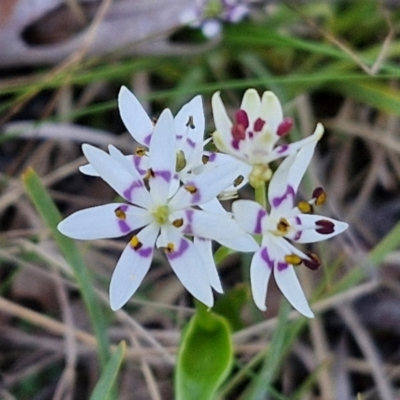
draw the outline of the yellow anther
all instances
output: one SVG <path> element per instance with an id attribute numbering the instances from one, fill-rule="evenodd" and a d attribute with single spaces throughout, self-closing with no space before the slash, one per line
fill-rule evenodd
<path id="1" fill-rule="evenodd" d="M 146 152 L 146 149 L 143 147 L 137 147 L 135 151 L 135 154 L 138 156 L 144 156 Z"/>
<path id="2" fill-rule="evenodd" d="M 117 218 L 121 220 L 125 220 L 126 218 L 126 213 L 120 208 L 122 207 L 119 207 L 115 209 L 114 212 Z"/>
<path id="3" fill-rule="evenodd" d="M 172 225 L 178 228 L 182 226 L 183 224 L 183 220 L 184 219 L 180 218 L 175 220 L 172 222 Z"/>
<path id="4" fill-rule="evenodd" d="M 143 245 L 139 240 L 137 236 L 135 234 L 130 241 L 130 246 L 135 250 L 139 250 Z"/>
<path id="5" fill-rule="evenodd" d="M 193 129 L 195 128 L 193 116 L 189 116 L 188 121 L 186 124 L 186 127 L 191 127 L 189 128 Z"/>
<path id="6" fill-rule="evenodd" d="M 210 157 L 206 155 L 202 155 L 202 162 L 203 164 L 207 164 L 209 161 L 209 159 Z"/>
<path id="7" fill-rule="evenodd" d="M 290 225 L 286 219 L 285 218 L 281 218 L 278 223 L 277 226 L 278 231 L 284 234 L 286 234 L 288 232 Z"/>
<path id="8" fill-rule="evenodd" d="M 194 194 L 197 192 L 197 188 L 193 185 L 185 185 L 184 187 L 189 193 Z"/>
<path id="9" fill-rule="evenodd" d="M 171 243 L 168 243 L 166 247 L 164 248 L 167 253 L 171 253 L 175 251 L 175 247 L 173 243 L 169 242 Z"/>
<path id="10" fill-rule="evenodd" d="M 176 172 L 180 172 L 181 171 L 186 167 L 187 163 L 184 152 L 181 150 L 179 150 L 176 155 Z"/>
<path id="11" fill-rule="evenodd" d="M 239 186 L 244 180 L 244 177 L 241 175 L 240 175 L 234 180 L 233 185 L 235 187 Z"/>
<path id="12" fill-rule="evenodd" d="M 297 206 L 299 210 L 303 213 L 307 214 L 311 214 L 313 212 L 313 208 L 312 205 L 307 202 L 303 201 L 300 201 Z"/>
<path id="13" fill-rule="evenodd" d="M 300 257 L 294 254 L 288 254 L 290 255 L 286 255 L 285 258 L 284 257 L 286 263 L 296 266 L 300 265 L 303 261 Z"/>

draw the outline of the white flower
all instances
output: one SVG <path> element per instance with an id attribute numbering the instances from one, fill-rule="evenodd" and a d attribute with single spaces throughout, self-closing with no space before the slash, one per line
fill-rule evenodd
<path id="1" fill-rule="evenodd" d="M 164 110 L 149 138 L 148 167 L 144 180 L 133 163 L 113 146 L 109 146 L 109 154 L 85 143 L 82 148 L 86 157 L 99 176 L 107 183 L 125 200 L 130 203 L 112 203 L 79 211 L 68 217 L 58 225 L 58 229 L 65 235 L 78 239 L 93 239 L 121 237 L 133 231 L 138 231 L 130 240 L 118 262 L 110 283 L 110 303 L 113 310 L 121 308 L 136 291 L 150 267 L 155 246 L 163 249 L 172 268 L 182 283 L 193 296 L 208 306 L 213 306 L 212 286 L 216 291 L 223 292 L 207 240 L 215 240 L 232 245 L 239 251 L 254 251 L 258 246 L 250 235 L 245 234 L 229 214 L 214 214 L 193 207 L 211 200 L 232 182 L 234 174 L 228 166 L 222 165 L 204 173 L 195 176 L 172 193 L 171 186 L 175 185 L 176 151 L 176 139 L 173 116 L 169 110 Z M 143 142 L 147 141 L 143 125 Z M 186 237 L 193 237 L 193 241 Z"/>
<path id="2" fill-rule="evenodd" d="M 316 143 L 311 143 L 302 147 L 297 154 L 291 155 L 282 162 L 271 179 L 268 192 L 268 199 L 272 209 L 269 214 L 257 203 L 247 200 L 239 200 L 233 203 L 233 213 L 240 226 L 248 233 L 262 235 L 262 243 L 260 249 L 254 254 L 251 264 L 250 276 L 253 298 L 258 308 L 262 310 L 266 309 L 265 303 L 268 283 L 272 272 L 279 288 L 294 308 L 304 315 L 311 318 L 313 314 L 309 307 L 293 267 L 302 263 L 313 270 L 319 266 L 319 261 L 317 255 L 310 253 L 304 253 L 292 245 L 291 242 L 304 243 L 318 242 L 335 236 L 347 229 L 348 224 L 326 217 L 312 214 L 313 206 L 322 203 L 325 198 L 325 194 L 322 189 L 316 189 L 311 202 L 301 202 L 295 207 L 294 202 L 299 184 L 313 155 Z"/>
<path id="3" fill-rule="evenodd" d="M 216 130 L 213 135 L 215 146 L 222 152 L 229 154 L 245 163 L 248 167 L 247 171 L 252 174 L 255 178 L 265 182 L 271 177 L 271 172 L 267 165 L 275 160 L 292 154 L 308 143 L 318 141 L 323 133 L 322 125 L 318 124 L 313 135 L 294 143 L 277 145 L 277 141 L 291 130 L 294 121 L 290 118 L 284 118 L 281 105 L 274 93 L 269 91 L 265 91 L 261 99 L 255 89 L 249 89 L 245 92 L 240 109 L 236 112 L 234 122 L 231 121 L 218 92 L 213 95 L 212 102 L 213 113 Z M 252 175 L 249 181 L 252 185 Z"/>

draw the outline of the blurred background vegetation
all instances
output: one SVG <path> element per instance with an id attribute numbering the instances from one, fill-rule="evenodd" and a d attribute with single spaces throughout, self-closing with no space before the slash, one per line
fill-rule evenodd
<path id="1" fill-rule="evenodd" d="M 310 135 L 319 121 L 327 128 L 304 184 L 303 196 L 308 199 L 315 186 L 323 186 L 329 195 L 323 213 L 350 223 L 350 230 L 339 237 L 311 248 L 320 254 L 323 264 L 319 271 L 298 271 L 317 317 L 310 321 L 289 310 L 275 286 L 270 287 L 267 314 L 256 311 L 248 292 L 249 255 L 234 254 L 221 261 L 219 267 L 226 294 L 218 297 L 215 311 L 228 318 L 234 331 L 235 362 L 233 371 L 220 390 L 219 399 L 356 399 L 392 400 L 400 396 L 400 229 L 399 224 L 400 133 L 400 4 L 396 1 L 249 1 L 249 15 L 236 24 L 221 21 L 221 34 L 206 39 L 200 27 L 182 26 L 178 14 L 194 2 L 150 1 L 140 5 L 134 0 L 105 1 L 43 0 L 43 9 L 27 8 L 25 0 L 8 0 L 0 4 L 0 278 L 0 399 L 89 399 L 98 378 L 109 345 L 126 339 L 127 347 L 116 391 L 120 399 L 173 399 L 173 368 L 181 330 L 193 310 L 192 302 L 160 254 L 141 288 L 124 310 L 113 314 L 108 307 L 107 291 L 111 273 L 127 239 L 69 243 L 61 242 L 52 228 L 58 217 L 48 206 L 38 212 L 27 195 L 33 167 L 63 216 L 82 208 L 108 202 L 116 195 L 99 180 L 81 175 L 77 167 L 85 163 L 79 145 L 87 142 L 103 148 L 113 143 L 128 155 L 136 146 L 120 120 L 116 100 L 120 85 L 127 85 L 140 99 L 155 119 L 166 106 L 175 112 L 194 95 L 202 94 L 207 122 L 206 135 L 213 133 L 210 96 L 219 89 L 231 112 L 239 107 L 243 92 L 250 87 L 274 91 L 296 123 L 290 140 Z M 81 254 L 90 276 L 79 276 L 63 250 Z M 285 324 L 277 317 L 281 302 L 285 313 Z"/>

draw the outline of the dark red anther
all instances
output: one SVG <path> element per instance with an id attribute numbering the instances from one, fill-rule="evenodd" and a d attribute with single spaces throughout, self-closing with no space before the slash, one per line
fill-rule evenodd
<path id="1" fill-rule="evenodd" d="M 262 131 L 263 128 L 266 122 L 266 121 L 260 118 L 256 118 L 258 119 L 254 122 L 254 130 L 255 132 L 259 132 Z"/>
<path id="2" fill-rule="evenodd" d="M 244 126 L 242 127 L 246 130 L 249 126 L 249 121 L 248 117 L 247 112 L 241 109 L 240 109 L 236 112 L 235 116 L 236 124 L 239 125 Z"/>
<path id="3" fill-rule="evenodd" d="M 334 223 L 328 220 L 319 220 L 315 222 L 318 227 L 315 231 L 321 234 L 330 234 L 334 232 Z"/>
<path id="4" fill-rule="evenodd" d="M 286 117 L 280 124 L 278 127 L 277 131 L 277 135 L 279 136 L 283 136 L 287 134 L 293 128 L 294 124 L 294 120 L 290 117 Z"/>
<path id="5" fill-rule="evenodd" d="M 306 260 L 306 259 L 303 260 L 303 264 L 308 268 L 312 270 L 317 270 L 320 266 L 321 265 L 319 257 L 314 253 L 310 252 L 308 252 L 306 253 L 310 260 Z"/>
<path id="6" fill-rule="evenodd" d="M 231 129 L 231 133 L 233 138 L 235 142 L 239 142 L 240 140 L 244 140 L 246 136 L 246 131 L 244 127 L 242 125 L 238 124 L 239 125 L 233 125 Z"/>

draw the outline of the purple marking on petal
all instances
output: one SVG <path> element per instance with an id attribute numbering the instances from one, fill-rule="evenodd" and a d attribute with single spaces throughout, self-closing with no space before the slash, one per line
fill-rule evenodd
<path id="1" fill-rule="evenodd" d="M 176 135 L 176 139 L 179 141 L 182 140 L 183 136 L 184 135 Z"/>
<path id="2" fill-rule="evenodd" d="M 247 132 L 249 139 L 252 139 L 254 137 L 254 133 L 252 131 L 248 131 L 250 132 Z"/>
<path id="3" fill-rule="evenodd" d="M 185 221 L 185 225 L 183 230 L 181 231 L 185 234 L 191 235 L 193 234 L 193 230 L 192 225 L 194 211 L 190 209 L 184 211 L 186 216 Z"/>
<path id="4" fill-rule="evenodd" d="M 278 262 L 277 265 L 277 270 L 280 272 L 284 270 L 288 267 L 288 264 L 283 262 Z"/>
<path id="5" fill-rule="evenodd" d="M 209 162 L 211 162 L 215 161 L 216 157 L 217 157 L 217 153 L 213 153 L 215 152 L 211 153 L 205 153 L 209 158 Z"/>
<path id="6" fill-rule="evenodd" d="M 189 245 L 186 240 L 182 239 L 181 239 L 179 244 L 179 248 L 176 250 L 172 252 L 165 252 L 166 255 L 169 260 L 172 260 L 181 257 L 184 252 L 189 248 Z"/>
<path id="7" fill-rule="evenodd" d="M 298 241 L 301 237 L 302 233 L 302 231 L 297 231 L 293 239 L 294 241 Z"/>
<path id="8" fill-rule="evenodd" d="M 145 175 L 147 171 L 145 169 L 141 169 L 140 166 L 141 161 L 142 157 L 143 156 L 133 156 L 133 161 L 135 168 L 141 175 Z"/>
<path id="9" fill-rule="evenodd" d="M 191 204 L 199 204 L 201 199 L 201 195 L 195 184 L 192 182 L 189 181 L 184 185 L 188 187 L 192 186 L 197 189 L 194 190 L 196 191 L 190 192 L 192 196 L 191 197 Z"/>
<path id="10" fill-rule="evenodd" d="M 150 144 L 152 133 L 150 133 L 146 136 L 145 135 L 144 141 L 144 145 L 145 143 L 148 147 Z"/>
<path id="11" fill-rule="evenodd" d="M 170 182 L 171 180 L 171 175 L 170 171 L 166 170 L 153 170 L 154 176 L 159 176 L 165 180 L 166 182 Z"/>
<path id="12" fill-rule="evenodd" d="M 144 183 L 141 181 L 135 181 L 127 188 L 129 189 L 124 190 L 123 194 L 126 199 L 130 201 L 132 200 L 132 194 L 135 189 L 139 188 L 144 187 Z"/>
<path id="13" fill-rule="evenodd" d="M 126 222 L 127 221 L 122 220 L 118 220 L 118 222 L 119 228 L 122 233 L 127 233 L 131 231 L 130 227 L 129 226 Z"/>
<path id="14" fill-rule="evenodd" d="M 265 215 L 267 214 L 265 210 L 261 209 L 258 212 L 256 220 L 256 225 L 254 231 L 255 234 L 260 234 L 262 233 L 262 229 L 261 222 Z"/>
<path id="15" fill-rule="evenodd" d="M 297 217 L 296 215 L 295 220 L 298 225 L 302 225 L 302 222 L 300 217 L 298 215 Z"/>
<path id="16" fill-rule="evenodd" d="M 126 212 L 128 210 L 129 206 L 126 204 L 124 204 L 118 207 L 121 211 Z"/>
<path id="17" fill-rule="evenodd" d="M 287 199 L 288 196 L 292 196 L 292 200 L 294 201 L 295 193 L 294 189 L 291 185 L 287 185 L 285 193 L 282 196 L 278 197 L 274 197 L 272 200 L 272 206 L 275 208 L 279 207 L 283 201 Z"/>
<path id="18" fill-rule="evenodd" d="M 147 258 L 151 256 L 153 251 L 153 247 L 149 247 L 145 248 L 141 248 L 136 252 L 142 257 Z"/>
<path id="19" fill-rule="evenodd" d="M 195 148 L 196 144 L 192 139 L 188 138 L 187 139 L 187 143 L 188 143 L 190 147 Z"/>
<path id="20" fill-rule="evenodd" d="M 289 146 L 287 145 L 281 145 L 276 147 L 278 153 L 281 154 L 285 153 L 288 150 Z"/>
<path id="21" fill-rule="evenodd" d="M 272 269 L 274 265 L 274 261 L 270 259 L 267 248 L 265 247 L 263 247 L 261 251 L 261 258 L 265 261 L 268 266 L 268 267 Z"/>

